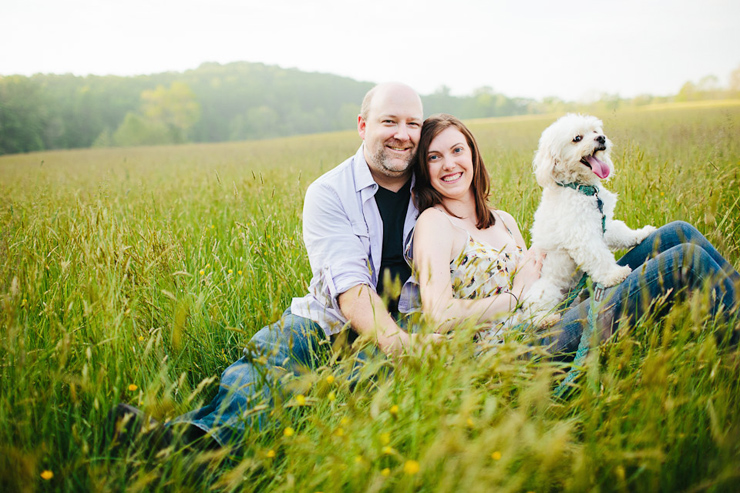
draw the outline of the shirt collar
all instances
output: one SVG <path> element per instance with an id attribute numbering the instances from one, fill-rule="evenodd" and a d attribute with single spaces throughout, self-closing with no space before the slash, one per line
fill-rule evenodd
<path id="1" fill-rule="evenodd" d="M 355 184 L 355 191 L 358 192 L 371 186 L 374 192 L 378 186 L 374 180 L 364 156 L 364 144 L 362 144 L 356 153 L 353 165 L 354 166 Z"/>

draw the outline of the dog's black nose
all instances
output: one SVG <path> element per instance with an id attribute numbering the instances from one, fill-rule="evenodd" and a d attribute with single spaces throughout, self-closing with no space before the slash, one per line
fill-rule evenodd
<path id="1" fill-rule="evenodd" d="M 606 138 L 604 135 L 599 135 L 595 140 L 600 144 L 605 144 Z"/>

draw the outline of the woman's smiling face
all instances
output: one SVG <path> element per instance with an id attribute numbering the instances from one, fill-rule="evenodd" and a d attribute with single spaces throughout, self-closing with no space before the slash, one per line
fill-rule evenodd
<path id="1" fill-rule="evenodd" d="M 470 189 L 473 178 L 472 152 L 465 136 L 456 127 L 449 127 L 433 138 L 426 156 L 426 162 L 428 166 L 431 186 L 443 196 L 450 199 L 460 199 L 471 193 Z"/>

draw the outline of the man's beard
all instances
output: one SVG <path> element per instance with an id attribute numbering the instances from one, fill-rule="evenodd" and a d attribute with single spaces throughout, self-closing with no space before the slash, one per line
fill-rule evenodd
<path id="1" fill-rule="evenodd" d="M 373 160 L 376 165 L 376 169 L 387 176 L 392 177 L 397 177 L 406 173 L 410 166 L 411 166 L 416 154 L 414 151 L 407 160 L 394 163 L 393 160 L 398 158 L 393 158 L 388 155 L 386 151 L 385 145 L 383 145 L 373 154 Z"/>

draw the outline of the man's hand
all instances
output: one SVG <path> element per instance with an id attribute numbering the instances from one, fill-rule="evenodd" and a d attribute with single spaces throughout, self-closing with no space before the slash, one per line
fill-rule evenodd
<path id="1" fill-rule="evenodd" d="M 338 300 L 341 311 L 350 323 L 352 327 L 358 334 L 371 340 L 387 355 L 397 355 L 402 353 L 404 349 L 410 345 L 410 336 L 397 325 L 385 306 L 383 302 L 374 289 L 364 284 L 360 284 L 339 295 Z"/>
<path id="2" fill-rule="evenodd" d="M 353 287 L 339 296 L 338 301 L 343 314 L 349 321 L 352 327 L 358 334 L 371 340 L 387 355 L 392 356 L 400 355 L 415 347 L 438 342 L 445 338 L 439 334 L 409 334 L 398 326 L 381 299 L 373 289 L 364 284 Z"/>

